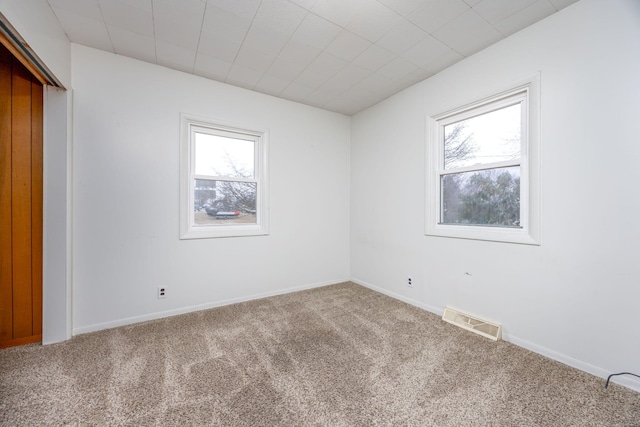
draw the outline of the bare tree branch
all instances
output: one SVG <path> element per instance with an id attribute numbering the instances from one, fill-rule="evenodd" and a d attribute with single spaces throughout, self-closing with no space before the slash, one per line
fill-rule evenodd
<path id="1" fill-rule="evenodd" d="M 473 139 L 473 133 L 466 133 L 466 125 L 460 122 L 445 127 L 444 150 L 444 163 L 445 169 L 453 165 L 457 162 L 467 159 L 477 148 Z"/>

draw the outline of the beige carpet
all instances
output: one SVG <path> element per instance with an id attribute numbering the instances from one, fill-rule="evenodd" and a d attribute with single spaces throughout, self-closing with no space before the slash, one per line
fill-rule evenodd
<path id="1" fill-rule="evenodd" d="M 442 322 L 437 316 L 359 286 L 346 283 L 83 335 L 61 344 L 45 346 L 34 345 L 0 351 L 0 426 L 79 425 L 185 426 L 198 425 L 235 426 L 359 426 L 380 425 L 431 426 L 640 426 L 640 394 L 612 383 L 606 391 L 603 380 L 504 342 L 496 343 Z"/>

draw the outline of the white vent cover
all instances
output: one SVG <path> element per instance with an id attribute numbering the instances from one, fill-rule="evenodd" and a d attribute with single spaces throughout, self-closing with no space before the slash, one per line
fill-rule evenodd
<path id="1" fill-rule="evenodd" d="M 501 339 L 501 325 L 490 322 L 458 311 L 445 306 L 445 308 L 442 320 L 496 341 Z"/>

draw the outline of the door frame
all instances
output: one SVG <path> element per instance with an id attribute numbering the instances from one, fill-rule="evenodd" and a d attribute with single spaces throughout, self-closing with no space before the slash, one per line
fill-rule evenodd
<path id="1" fill-rule="evenodd" d="M 73 168 L 72 125 L 72 91 L 67 89 L 42 60 L 4 14 L 0 11 L 0 42 L 16 55 L 20 62 L 28 68 L 37 70 L 46 81 L 44 96 L 43 152 L 44 156 L 43 179 L 43 293 L 42 343 L 47 344 L 64 341 L 72 338 L 72 256 Z M 23 12 L 22 7 L 7 10 L 20 19 Z"/>

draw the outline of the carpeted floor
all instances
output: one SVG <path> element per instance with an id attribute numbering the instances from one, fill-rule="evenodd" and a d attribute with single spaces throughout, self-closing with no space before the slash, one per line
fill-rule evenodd
<path id="1" fill-rule="evenodd" d="M 361 426 L 380 425 L 429 426 L 640 426 L 640 394 L 612 383 L 605 391 L 603 380 L 571 368 L 505 342 L 496 343 L 442 322 L 437 316 L 359 286 L 345 283 L 78 336 L 67 342 L 48 346 L 34 345 L 0 351 L 0 426 L 81 425 L 183 426 L 202 425 L 231 426 Z"/>

